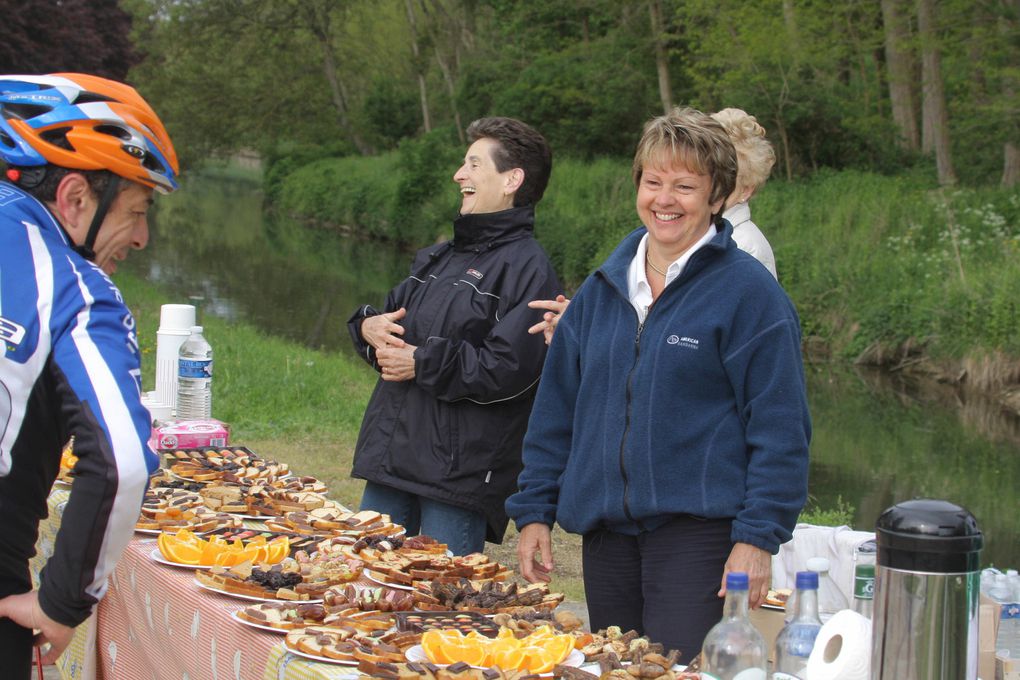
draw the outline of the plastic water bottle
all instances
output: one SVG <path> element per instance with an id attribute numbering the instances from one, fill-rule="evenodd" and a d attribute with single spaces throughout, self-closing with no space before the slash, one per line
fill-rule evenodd
<path id="1" fill-rule="evenodd" d="M 1006 573 L 1007 583 L 1011 592 L 1010 615 L 1012 630 L 1011 641 L 1008 647 L 1012 659 L 1020 659 L 1020 575 L 1016 569 L 1008 569 Z"/>
<path id="2" fill-rule="evenodd" d="M 819 581 L 818 592 L 818 608 L 820 619 L 824 623 L 838 611 L 849 608 L 849 604 L 830 576 L 830 563 L 828 559 L 823 557 L 811 557 L 806 562 L 806 570 L 817 572 Z"/>
<path id="3" fill-rule="evenodd" d="M 1014 601 L 1013 593 L 1010 587 L 1010 579 L 1008 574 L 996 574 L 994 580 L 986 594 L 1000 605 L 1000 618 L 995 647 L 997 656 L 1013 658 L 1020 658 L 1020 605 Z"/>
<path id="4" fill-rule="evenodd" d="M 858 564 L 855 569 L 854 594 L 853 610 L 868 619 L 872 619 L 873 615 L 873 606 L 875 579 L 875 566 L 872 564 Z"/>
<path id="5" fill-rule="evenodd" d="M 796 610 L 794 619 L 783 628 L 776 640 L 773 680 L 805 680 L 807 664 L 817 636 L 822 626 L 818 613 L 818 573 L 809 571 L 796 573 Z"/>
<path id="6" fill-rule="evenodd" d="M 708 632 L 703 644 L 703 665 L 702 680 L 766 680 L 767 649 L 761 635 L 749 620 L 748 575 L 742 572 L 729 572 L 727 576 L 723 619 Z"/>
<path id="7" fill-rule="evenodd" d="M 177 418 L 181 420 L 197 420 L 211 417 L 212 393 L 211 389 L 213 360 L 212 348 L 202 334 L 203 328 L 199 326 L 191 326 L 191 336 L 180 346 L 179 355 L 177 409 Z"/>

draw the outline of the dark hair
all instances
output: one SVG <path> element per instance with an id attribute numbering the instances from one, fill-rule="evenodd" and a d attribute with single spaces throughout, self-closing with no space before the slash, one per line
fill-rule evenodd
<path id="1" fill-rule="evenodd" d="M 552 152 L 545 138 L 533 128 L 518 120 L 505 117 L 489 117 L 476 120 L 467 127 L 468 140 L 472 143 L 482 138 L 491 138 L 499 144 L 493 151 L 493 160 L 499 173 L 519 167 L 524 171 L 524 179 L 521 186 L 514 195 L 513 203 L 514 207 L 537 204 L 541 200 L 549 180 L 552 166 Z"/>
<path id="2" fill-rule="evenodd" d="M 28 168 L 9 166 L 0 165 L 3 169 L 5 178 L 7 168 L 11 167 L 21 172 L 22 176 L 19 180 L 11 182 L 40 201 L 46 203 L 56 201 L 56 191 L 63 178 L 72 173 L 77 173 L 84 176 L 92 192 L 98 196 L 102 195 L 115 175 L 107 170 L 84 170 L 67 168 L 50 164 Z M 124 182 L 122 189 L 129 184 Z"/>

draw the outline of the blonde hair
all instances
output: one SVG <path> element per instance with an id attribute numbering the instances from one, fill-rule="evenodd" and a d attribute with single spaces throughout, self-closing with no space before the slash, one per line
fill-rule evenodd
<path id="1" fill-rule="evenodd" d="M 714 203 L 729 196 L 734 191 L 737 175 L 737 154 L 723 126 L 702 112 L 688 107 L 676 107 L 668 114 L 654 118 L 646 123 L 633 160 L 632 173 L 635 186 L 639 185 L 645 165 L 665 162 L 675 165 L 682 165 L 695 173 L 709 175 L 712 187 L 709 202 Z"/>
<path id="2" fill-rule="evenodd" d="M 737 187 L 756 190 L 766 182 L 776 161 L 776 156 L 771 143 L 765 138 L 766 130 L 757 122 L 756 118 L 737 108 L 726 108 L 711 115 L 726 131 L 736 150 L 738 160 Z"/>

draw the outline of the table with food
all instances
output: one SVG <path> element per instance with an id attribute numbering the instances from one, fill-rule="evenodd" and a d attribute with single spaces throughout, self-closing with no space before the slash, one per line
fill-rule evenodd
<path id="1" fill-rule="evenodd" d="M 58 665 L 64 678 L 178 677 L 251 678 L 480 678 L 564 677 L 579 680 L 601 677 L 668 680 L 689 677 L 675 662 L 677 654 L 629 630 L 585 631 L 578 616 L 559 608 L 564 596 L 545 585 L 518 582 L 511 568 L 480 553 L 454 557 L 445 545 L 427 536 L 409 536 L 386 515 L 366 510 L 355 512 L 330 498 L 325 484 L 315 477 L 295 475 L 284 462 L 271 460 L 242 445 L 162 450 L 160 469 L 152 476 L 136 526 L 136 533 L 111 579 L 109 591 Z M 73 452 L 69 446 L 50 500 L 51 516 L 40 532 L 43 542 L 53 538 L 73 482 Z M 40 563 L 46 558 L 46 546 L 40 545 Z"/>

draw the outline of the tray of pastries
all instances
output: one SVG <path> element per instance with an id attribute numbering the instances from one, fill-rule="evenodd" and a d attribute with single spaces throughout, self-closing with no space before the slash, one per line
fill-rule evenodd
<path id="1" fill-rule="evenodd" d="M 209 482 L 221 480 L 226 474 L 236 479 L 275 479 L 289 474 L 289 468 L 286 463 L 281 463 L 263 458 L 246 447 L 204 447 L 189 449 L 178 449 L 165 452 L 169 471 L 178 477 L 198 482 Z"/>

